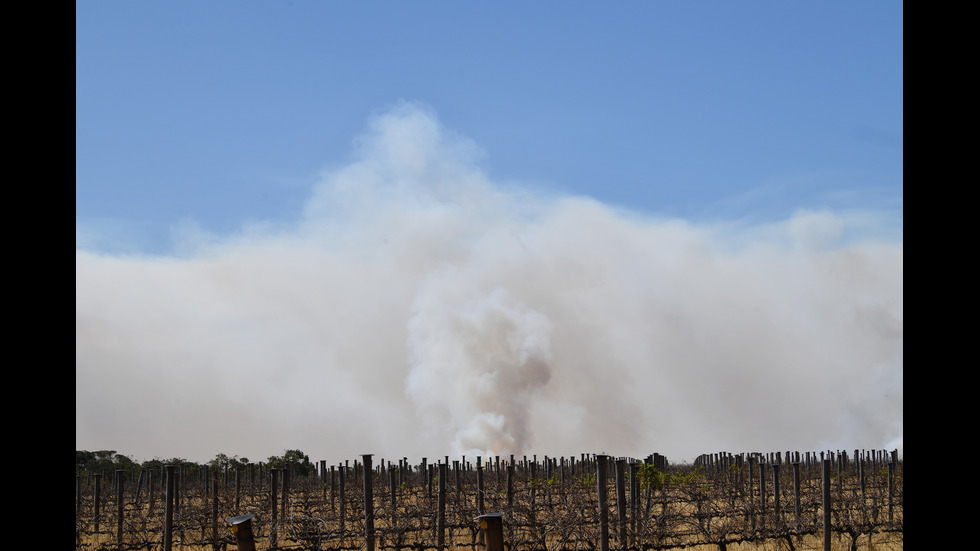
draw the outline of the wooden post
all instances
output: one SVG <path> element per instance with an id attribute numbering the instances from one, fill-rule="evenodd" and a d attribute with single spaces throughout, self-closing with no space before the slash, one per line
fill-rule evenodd
<path id="1" fill-rule="evenodd" d="M 503 533 L 502 526 L 502 513 L 493 513 L 479 516 L 476 520 L 480 521 L 480 529 L 483 535 L 483 542 L 485 547 L 485 551 L 504 551 Z"/>
<path id="2" fill-rule="evenodd" d="M 606 469 L 606 460 L 607 456 L 603 455 L 596 456 L 597 466 L 597 485 L 599 516 L 600 530 L 600 551 L 609 551 L 609 534 L 608 517 Z"/>
<path id="3" fill-rule="evenodd" d="M 822 496 L 823 518 L 823 547 L 824 551 L 831 551 L 831 460 L 823 459 L 822 482 Z"/>
<path id="4" fill-rule="evenodd" d="M 365 523 L 365 538 L 367 551 L 374 551 L 375 547 L 374 513 L 373 500 L 373 485 L 372 454 L 362 454 L 363 461 L 364 499 Z"/>
<path id="5" fill-rule="evenodd" d="M 619 529 L 619 548 L 624 550 L 627 546 L 627 535 L 626 514 L 627 510 L 626 503 L 625 459 L 616 459 L 616 466 L 617 502 Z"/>
<path id="6" fill-rule="evenodd" d="M 253 533 L 251 524 L 251 520 L 257 516 L 253 514 L 246 514 L 228 519 L 227 522 L 231 525 L 231 529 L 236 538 L 238 551 L 256 551 Z"/>
<path id="7" fill-rule="evenodd" d="M 343 537 L 345 530 L 346 504 L 345 498 L 346 478 L 346 465 L 338 465 L 338 478 L 339 480 L 338 485 L 339 501 L 340 529 L 341 537 Z"/>

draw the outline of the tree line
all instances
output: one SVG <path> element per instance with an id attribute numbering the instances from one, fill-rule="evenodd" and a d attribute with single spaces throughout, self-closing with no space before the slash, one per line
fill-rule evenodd
<path id="1" fill-rule="evenodd" d="M 93 473 L 108 473 L 117 470 L 130 470 L 153 469 L 160 473 L 165 465 L 175 465 L 183 468 L 185 472 L 193 472 L 206 466 L 217 471 L 243 469 L 254 463 L 246 457 L 232 456 L 220 453 L 206 463 L 199 463 L 176 457 L 168 459 L 156 458 L 140 462 L 135 461 L 132 457 L 119 453 L 114 450 L 100 450 L 94 451 L 76 450 L 76 475 L 84 472 Z M 266 467 L 276 469 L 287 469 L 300 477 L 314 474 L 315 468 L 308 455 L 297 449 L 291 449 L 278 456 L 271 456 L 262 462 Z"/>

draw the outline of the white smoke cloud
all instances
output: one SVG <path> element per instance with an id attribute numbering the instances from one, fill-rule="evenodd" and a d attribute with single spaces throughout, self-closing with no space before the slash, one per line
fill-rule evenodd
<path id="1" fill-rule="evenodd" d="M 204 461 L 221 452 L 260 460 L 292 447 L 332 462 L 366 452 L 390 457 L 488 453 L 568 455 L 595 451 L 688 458 L 707 452 L 892 446 L 902 442 L 903 247 L 900 241 L 868 239 L 865 214 L 802 210 L 782 223 L 751 227 L 711 225 L 625 213 L 587 198 L 552 196 L 497 184 L 479 166 L 483 154 L 475 144 L 442 128 L 430 110 L 404 103 L 374 117 L 349 163 L 325 172 L 296 227 L 272 231 L 254 227 L 233 236 L 196 236 L 192 225 L 182 224 L 181 256 L 121 256 L 76 249 L 76 448 L 113 449 L 142 458 L 179 456 Z M 861 220 L 862 239 L 848 239 L 852 220 Z"/>

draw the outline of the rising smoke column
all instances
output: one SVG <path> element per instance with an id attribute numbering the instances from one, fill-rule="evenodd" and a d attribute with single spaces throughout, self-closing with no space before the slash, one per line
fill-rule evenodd
<path id="1" fill-rule="evenodd" d="M 406 381 L 407 392 L 417 404 L 425 419 L 444 419 L 448 429 L 455 432 L 452 445 L 455 452 L 474 455 L 518 453 L 528 450 L 531 443 L 530 406 L 537 390 L 550 380 L 552 368 L 550 345 L 551 324 L 545 316 L 514 299 L 501 287 L 484 294 L 465 284 L 461 290 L 450 277 L 446 282 L 435 281 L 420 294 L 413 307 L 413 316 L 409 322 L 409 355 L 412 367 Z"/>

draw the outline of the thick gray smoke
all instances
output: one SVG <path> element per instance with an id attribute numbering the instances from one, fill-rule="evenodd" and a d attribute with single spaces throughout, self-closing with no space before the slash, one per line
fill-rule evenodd
<path id="1" fill-rule="evenodd" d="M 624 212 L 587 198 L 551 195 L 493 182 L 480 167 L 480 148 L 442 128 L 430 112 L 405 103 L 372 119 L 350 163 L 325 171 L 300 220 L 290 227 L 248 227 L 232 237 L 184 231 L 175 256 L 121 256 L 76 250 L 76 448 L 112 449 L 141 458 L 178 456 L 205 461 L 220 452 L 260 460 L 292 447 L 331 461 L 367 452 L 387 457 L 501 453 L 563 455 L 590 452 L 642 455 L 656 451 L 681 460 L 703 452 L 903 446 L 903 245 L 900 239 L 875 238 L 889 229 L 867 213 L 801 210 L 787 220 L 762 226 L 710 225 Z"/>

